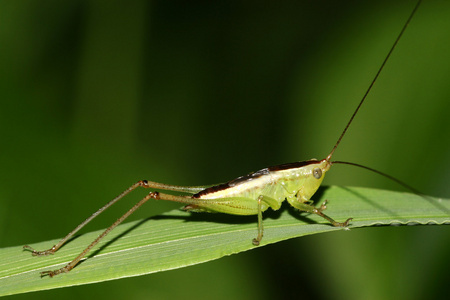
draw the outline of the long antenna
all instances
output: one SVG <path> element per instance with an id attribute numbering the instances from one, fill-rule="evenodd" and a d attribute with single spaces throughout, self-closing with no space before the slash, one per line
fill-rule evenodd
<path id="1" fill-rule="evenodd" d="M 344 164 L 358 167 L 374 172 L 391 180 L 408 189 L 414 193 L 418 195 L 425 196 L 424 194 L 411 186 L 400 180 L 392 176 L 385 173 L 369 167 L 355 163 L 342 161 L 333 161 L 332 164 Z"/>
<path id="2" fill-rule="evenodd" d="M 369 167 L 362 165 L 354 163 L 342 161 L 334 161 L 330 163 L 333 164 L 342 164 L 354 166 L 358 167 L 374 172 L 391 180 L 397 183 L 407 189 L 411 191 L 415 194 L 423 198 L 440 210 L 445 212 L 450 215 L 450 210 L 443 205 L 436 201 L 436 200 L 429 196 L 424 194 L 411 186 L 400 180 L 392 176 L 385 173 Z"/>
<path id="3" fill-rule="evenodd" d="M 421 3 L 423 0 L 419 0 L 410 15 L 396 39 L 394 43 L 383 62 L 371 83 L 365 93 L 356 109 L 350 119 L 339 138 L 336 143 L 329 155 L 327 156 L 326 160 L 330 162 L 332 156 L 339 144 L 346 132 L 359 110 L 372 88 L 391 55 L 406 29 Z"/>

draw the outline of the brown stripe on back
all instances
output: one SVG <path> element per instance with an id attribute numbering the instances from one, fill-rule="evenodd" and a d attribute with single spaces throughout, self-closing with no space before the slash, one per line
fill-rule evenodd
<path id="1" fill-rule="evenodd" d="M 266 168 L 270 171 L 277 171 L 290 169 L 299 168 L 308 165 L 316 163 L 320 162 L 319 161 L 315 159 L 312 159 L 312 160 L 297 162 L 284 164 L 268 167 L 270 168 Z"/>
<path id="2" fill-rule="evenodd" d="M 268 174 L 272 171 L 277 171 L 298 168 L 320 162 L 314 159 L 312 160 L 304 161 L 284 164 L 273 166 L 254 172 L 248 174 L 237 178 L 226 183 L 214 186 L 207 188 L 192 196 L 194 198 L 200 198 L 203 196 L 234 187 L 236 186 Z"/>
<path id="3" fill-rule="evenodd" d="M 269 174 L 269 170 L 270 169 L 266 168 L 258 171 L 247 174 L 248 175 L 241 176 L 237 178 L 226 183 L 210 187 L 198 193 L 193 195 L 192 198 L 199 198 L 203 196 L 223 190 L 234 187 L 236 186 L 260 177 Z"/>

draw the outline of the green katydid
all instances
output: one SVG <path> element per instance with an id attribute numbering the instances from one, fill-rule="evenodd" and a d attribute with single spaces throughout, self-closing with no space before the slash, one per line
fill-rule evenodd
<path id="1" fill-rule="evenodd" d="M 301 211 L 318 215 L 337 227 L 347 227 L 353 218 L 349 218 L 343 222 L 338 222 L 323 213 L 326 208 L 326 201 L 317 209 L 311 199 L 321 184 L 326 173 L 333 164 L 350 164 L 368 169 L 390 178 L 409 188 L 405 184 L 390 176 L 367 167 L 352 163 L 331 160 L 334 153 L 373 86 L 386 63 L 420 4 L 421 0 L 419 0 L 409 17 L 375 76 L 330 153 L 327 157 L 321 160 L 316 159 L 279 165 L 262 169 L 222 184 L 211 186 L 200 186 L 188 187 L 171 185 L 142 180 L 134 184 L 93 214 L 78 226 L 59 242 L 48 250 L 38 251 L 27 245 L 23 248 L 30 250 L 34 256 L 39 256 L 53 254 L 83 227 L 102 212 L 131 192 L 139 187 L 176 192 L 181 192 L 187 195 L 175 195 L 152 191 L 129 210 L 109 227 L 72 261 L 61 269 L 41 272 L 41 276 L 52 276 L 68 272 L 76 266 L 97 243 L 141 206 L 150 199 L 171 201 L 185 204 L 184 209 L 193 212 L 214 212 L 238 215 L 257 215 L 258 223 L 256 237 L 252 240 L 253 245 L 258 246 L 263 238 L 263 212 L 270 208 L 274 210 L 280 209 L 282 203 L 286 200 L 295 208 Z"/>

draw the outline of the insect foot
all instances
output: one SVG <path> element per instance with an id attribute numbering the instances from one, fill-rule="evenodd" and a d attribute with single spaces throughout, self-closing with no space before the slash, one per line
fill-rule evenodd
<path id="1" fill-rule="evenodd" d="M 261 239 L 255 238 L 252 240 L 252 244 L 255 246 L 259 246 L 260 242 Z"/>
<path id="2" fill-rule="evenodd" d="M 342 223 L 336 222 L 336 224 L 333 224 L 333 226 L 338 227 L 348 227 L 349 225 L 349 223 L 352 219 L 353 221 L 353 218 L 349 218 L 344 222 Z"/>
<path id="3" fill-rule="evenodd" d="M 40 272 L 40 274 L 41 278 L 46 276 L 53 277 L 56 275 L 63 273 L 66 273 L 70 271 L 73 267 L 68 265 L 60 269 L 52 271 L 46 271 Z"/>
<path id="4" fill-rule="evenodd" d="M 42 251 L 38 251 L 31 247 L 32 246 L 24 245 L 23 248 L 24 250 L 28 250 L 32 252 L 32 256 L 40 256 L 53 255 L 56 250 L 56 246 L 54 246 L 51 248 L 47 250 Z"/>

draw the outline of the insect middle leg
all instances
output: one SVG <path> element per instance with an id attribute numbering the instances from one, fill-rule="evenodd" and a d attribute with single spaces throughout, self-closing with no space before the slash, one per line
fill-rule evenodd
<path id="1" fill-rule="evenodd" d="M 258 232 L 257 237 L 252 240 L 253 245 L 258 246 L 263 236 L 263 223 L 262 210 L 262 206 L 263 196 L 260 195 L 257 200 L 258 202 Z"/>
<path id="2" fill-rule="evenodd" d="M 258 246 L 263 236 L 263 218 L 262 213 L 270 207 L 274 210 L 278 210 L 280 208 L 281 204 L 276 200 L 266 196 L 260 195 L 256 200 L 251 198 L 237 197 L 233 197 L 210 199 L 192 199 L 193 203 L 186 206 L 185 209 L 190 211 L 199 212 L 217 212 L 238 215 L 258 215 L 258 232 L 256 237 L 252 241 L 253 245 Z"/>

